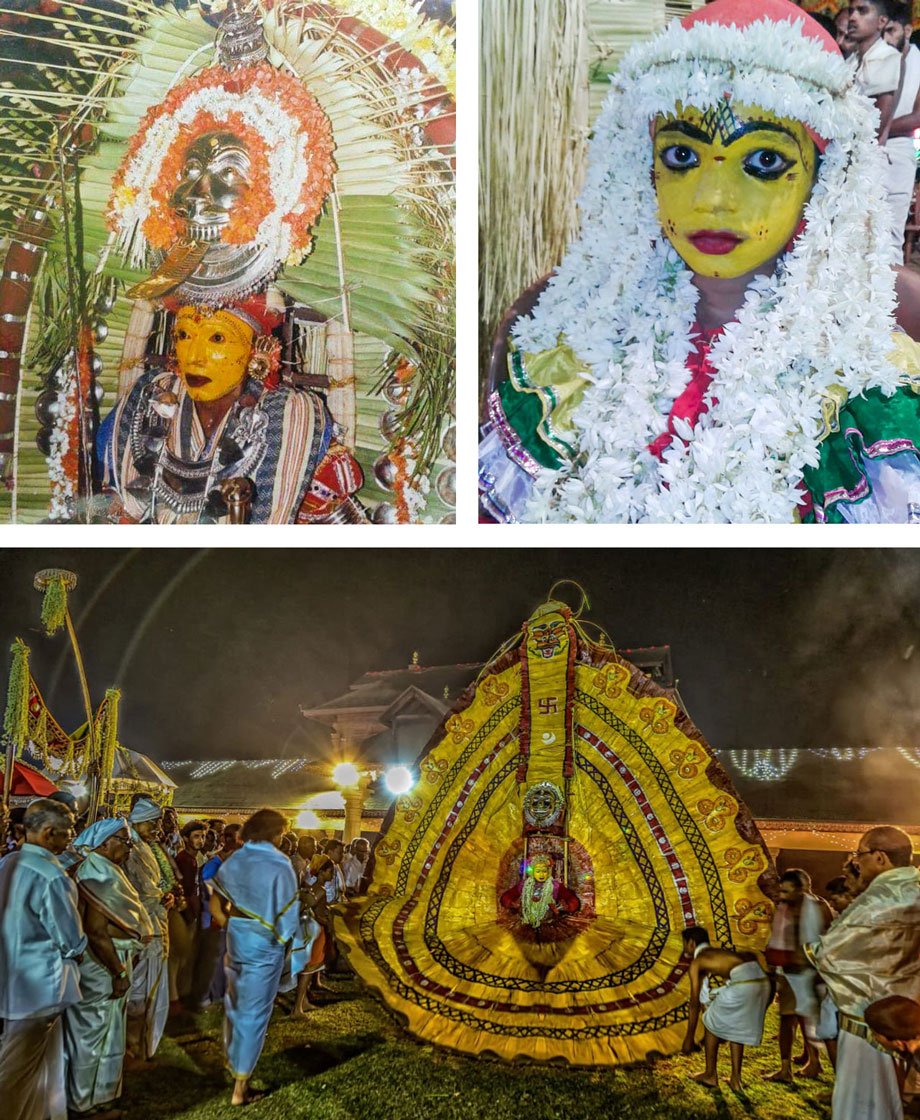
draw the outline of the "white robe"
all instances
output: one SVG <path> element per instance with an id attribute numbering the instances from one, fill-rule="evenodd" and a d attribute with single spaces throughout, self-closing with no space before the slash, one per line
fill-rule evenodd
<path id="1" fill-rule="evenodd" d="M 124 870 L 145 906 L 154 928 L 155 936 L 142 949 L 134 969 L 131 989 L 128 996 L 128 1049 L 138 1058 L 149 1059 L 154 1056 L 165 1029 L 169 1006 L 168 961 L 168 915 L 162 904 L 162 897 L 165 892 L 159 865 L 149 845 L 133 832 L 134 844 Z"/>
<path id="2" fill-rule="evenodd" d="M 19 852 L 8 855 L 0 863 L 0 1019 L 39 1018 L 58 1012 L 80 999 L 76 959 L 87 947 L 77 907 L 77 890 L 52 853 L 36 845 L 25 843 Z"/>
<path id="3" fill-rule="evenodd" d="M 225 860 L 211 881 L 216 891 L 244 917 L 230 917 L 227 928 L 225 1016 L 225 1046 L 228 1066 L 234 1078 L 251 1076 L 261 1053 L 285 964 L 286 954 L 290 954 L 294 976 L 308 964 L 312 941 L 305 936 L 301 915 L 297 879 L 290 861 L 272 844 L 265 842 L 248 842 Z"/>
<path id="4" fill-rule="evenodd" d="M 917 1000 L 920 996 L 920 871 L 913 867 L 894 868 L 877 876 L 831 925 L 819 940 L 805 947 L 806 956 L 818 969 L 840 1012 L 860 1021 L 868 1004 L 890 995 L 901 995 Z M 841 1021 L 832 1120 L 901 1120 L 903 1112 L 894 1077 L 893 1059 L 845 1029 Z"/>
<path id="5" fill-rule="evenodd" d="M 63 1120 L 67 1116 L 61 1012 L 80 999 L 79 974 L 76 958 L 86 950 L 86 939 L 78 912 L 76 888 L 52 853 L 39 846 L 25 843 L 20 850 L 0 860 L 0 1017 L 6 1021 L 0 1041 L 0 1114 L 13 1120 Z"/>
<path id="6" fill-rule="evenodd" d="M 838 1055 L 832 1106 L 832 1120 L 903 1120 L 903 1108 L 898 1087 L 894 1063 L 890 1055 L 880 1052 L 868 1042 L 842 1029 L 838 1038 Z"/>
<path id="7" fill-rule="evenodd" d="M 734 966 L 725 984 L 711 994 L 710 1001 L 702 1017 L 703 1025 L 716 1037 L 725 1041 L 755 1046 L 761 1043 L 765 1016 L 771 997 L 771 987 L 770 980 L 756 960 Z"/>

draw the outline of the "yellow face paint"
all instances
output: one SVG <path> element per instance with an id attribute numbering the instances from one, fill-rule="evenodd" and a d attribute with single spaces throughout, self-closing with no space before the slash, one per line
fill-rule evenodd
<path id="1" fill-rule="evenodd" d="M 532 866 L 534 880 L 541 883 L 546 881 L 550 877 L 551 865 L 544 861 L 537 861 Z"/>
<path id="2" fill-rule="evenodd" d="M 179 372 L 191 397 L 197 401 L 214 401 L 228 394 L 242 382 L 251 353 L 254 333 L 252 328 L 224 310 L 213 312 L 208 309 L 185 306 L 178 311 L 175 327 L 176 355 Z"/>
<path id="3" fill-rule="evenodd" d="M 750 273 L 780 255 L 796 230 L 816 176 L 816 149 L 802 122 L 777 117 L 765 110 L 723 102 L 714 110 L 704 112 L 678 105 L 673 114 L 658 117 L 654 123 L 654 173 L 659 219 L 669 241 L 692 271 L 706 277 L 734 278 Z"/>

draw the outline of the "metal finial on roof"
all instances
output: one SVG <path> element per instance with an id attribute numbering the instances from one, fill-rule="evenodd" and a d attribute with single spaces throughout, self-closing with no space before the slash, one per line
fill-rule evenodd
<path id="1" fill-rule="evenodd" d="M 217 34 L 217 51 L 220 64 L 231 71 L 237 66 L 253 66 L 267 58 L 268 50 L 262 30 L 260 14 L 257 5 L 250 0 L 229 0 Z"/>
<path id="2" fill-rule="evenodd" d="M 447 701 L 450 697 L 450 690 L 449 686 L 445 685 L 443 692 L 443 699 Z"/>
<path id="3" fill-rule="evenodd" d="M 420 667 L 419 661 L 420 657 L 419 652 L 417 650 L 413 652 L 412 657 L 410 668 L 415 669 L 419 669 Z"/>

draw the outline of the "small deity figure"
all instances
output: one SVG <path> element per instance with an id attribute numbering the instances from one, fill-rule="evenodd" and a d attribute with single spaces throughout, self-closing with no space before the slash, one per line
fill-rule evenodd
<path id="1" fill-rule="evenodd" d="M 577 894 L 553 876 L 553 858 L 549 855 L 541 852 L 530 861 L 518 883 L 501 895 L 500 904 L 512 913 L 520 914 L 521 923 L 538 931 L 543 925 L 575 913 L 581 908 Z"/>

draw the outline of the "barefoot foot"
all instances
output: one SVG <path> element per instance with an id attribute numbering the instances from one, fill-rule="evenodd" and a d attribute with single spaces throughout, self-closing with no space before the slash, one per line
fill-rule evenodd
<path id="1" fill-rule="evenodd" d="M 794 1079 L 791 1072 L 781 1070 L 765 1078 L 766 1081 L 789 1084 L 794 1084 Z"/>
<path id="2" fill-rule="evenodd" d="M 235 1090 L 231 1099 L 231 1105 L 239 1107 L 248 1105 L 262 1099 L 268 1095 L 266 1091 L 248 1089 L 242 1094 L 238 1094 Z"/>
<path id="3" fill-rule="evenodd" d="M 694 1076 L 690 1079 L 699 1084 L 712 1088 L 718 1088 L 718 1081 L 717 1077 L 712 1077 L 705 1072 Z"/>

